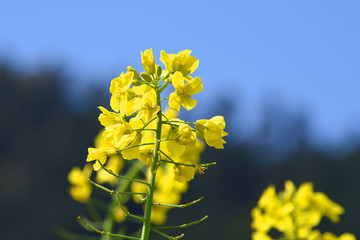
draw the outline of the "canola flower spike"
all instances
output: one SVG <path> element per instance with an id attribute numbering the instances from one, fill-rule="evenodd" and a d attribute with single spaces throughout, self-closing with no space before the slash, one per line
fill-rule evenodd
<path id="1" fill-rule="evenodd" d="M 252 240 L 269 240 L 274 239 L 269 235 L 270 229 L 275 229 L 284 235 L 284 239 L 291 239 L 324 240 L 332 239 L 337 240 L 341 239 L 356 240 L 355 236 L 349 233 L 345 233 L 339 237 L 331 233 L 327 233 L 321 234 L 319 230 L 314 229 L 320 222 L 322 217 L 327 217 L 335 223 L 339 221 L 339 215 L 344 214 L 344 209 L 338 204 L 329 199 L 323 192 L 314 192 L 313 188 L 313 184 L 309 182 L 301 184 L 297 190 L 293 182 L 289 180 L 285 182 L 285 187 L 284 191 L 277 193 L 274 185 L 270 185 L 263 193 L 258 202 L 257 206 L 253 209 L 251 213 L 253 220 L 250 226 L 256 231 L 252 233 Z"/>
<path id="2" fill-rule="evenodd" d="M 222 137 L 226 137 L 224 117 L 216 116 L 209 120 L 200 120 L 195 123 L 188 122 L 177 118 L 181 107 L 189 111 L 197 105 L 197 101 L 191 97 L 203 90 L 201 78 L 189 76 L 198 68 L 199 60 L 191 55 L 191 51 L 187 49 L 176 54 L 168 54 L 161 50 L 161 59 L 165 66 L 164 71 L 155 61 L 152 49 L 148 49 L 141 53 L 141 61 L 145 71 L 140 74 L 133 67 L 128 67 L 126 72 L 112 80 L 110 86 L 110 110 L 100 106 L 100 114 L 98 119 L 103 128 L 95 140 L 95 147 L 88 148 L 87 162 L 93 162 L 93 168 L 96 172 L 95 181 L 86 182 L 112 195 L 112 200 L 108 208 L 108 212 L 103 223 L 104 232 L 97 229 L 92 229 L 109 239 L 113 230 L 114 221 L 119 222 L 125 221 L 127 216 L 134 218 L 142 223 L 140 240 L 148 240 L 151 230 L 170 239 L 181 239 L 184 235 L 172 237 L 152 227 L 152 224 L 161 225 L 166 222 L 168 211 L 173 208 L 181 208 L 195 204 L 203 198 L 187 204 L 180 204 L 182 194 L 187 191 L 189 181 L 194 179 L 196 172 L 203 173 L 206 168 L 216 163 L 200 163 L 200 154 L 204 151 L 205 143 L 198 138 L 205 139 L 207 145 L 222 149 L 225 142 Z M 130 199 L 139 204 L 144 204 L 144 213 L 143 217 L 130 214 L 124 204 Z M 141 180 L 137 179 L 136 175 L 142 168 L 147 168 L 146 178 Z M 161 96 L 171 84 L 175 90 L 167 96 Z M 176 226 L 182 228 L 202 222 L 205 218 L 192 223 Z M 170 108 L 165 111 L 162 107 L 162 103 L 167 101 Z M 114 190 L 101 185 L 105 183 L 110 184 Z M 132 166 L 139 165 L 143 166 L 135 171 Z"/>

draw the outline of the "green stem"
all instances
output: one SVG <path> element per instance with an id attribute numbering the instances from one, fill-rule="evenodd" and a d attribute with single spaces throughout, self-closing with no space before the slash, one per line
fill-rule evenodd
<path id="1" fill-rule="evenodd" d="M 115 193 L 112 197 L 112 200 L 108 207 L 107 212 L 107 214 L 102 227 L 104 232 L 111 232 L 113 231 L 114 223 L 113 210 L 118 204 L 118 199 Z M 129 169 L 124 177 L 127 179 L 135 179 L 139 173 L 142 167 L 137 164 L 133 164 Z M 132 181 L 131 180 L 129 181 L 120 181 L 120 182 L 116 190 L 118 192 L 122 192 L 126 191 L 129 187 Z M 104 240 L 106 236 L 103 236 L 102 240 Z"/>
<path id="2" fill-rule="evenodd" d="M 202 222 L 208 218 L 207 214 L 206 216 L 199 220 L 189 223 L 180 225 L 172 226 L 166 226 L 154 227 L 151 229 L 158 229 L 156 230 L 163 229 L 171 229 L 182 228 L 186 228 Z"/>
<path id="3" fill-rule="evenodd" d="M 111 190 L 101 185 L 96 183 L 89 179 L 89 182 L 94 185 L 94 186 L 107 192 L 111 194 L 111 195 L 114 194 L 126 194 L 133 195 L 131 194 L 138 195 L 146 195 L 146 193 L 140 192 L 127 192 Z"/>
<path id="4" fill-rule="evenodd" d="M 153 203 L 153 205 L 165 206 L 179 208 L 183 208 L 188 207 L 197 203 L 203 199 L 203 197 L 202 197 L 198 199 L 186 204 L 182 204 L 178 205 L 170 204 L 157 203 Z"/>
<path id="5" fill-rule="evenodd" d="M 151 230 L 166 238 L 170 240 L 176 240 L 181 238 L 184 237 L 184 234 L 178 235 L 180 236 L 173 237 L 166 234 L 158 230 L 154 229 Z"/>
<path id="6" fill-rule="evenodd" d="M 148 185 L 148 183 L 137 179 L 125 176 L 119 175 L 115 173 L 110 169 L 106 168 L 99 160 L 99 164 L 101 165 L 102 169 L 103 169 L 110 174 L 118 178 L 128 180 L 128 181 L 141 183 L 147 185 Z M 141 168 L 139 165 L 138 168 Z"/>
<path id="7" fill-rule="evenodd" d="M 196 123 L 184 121 L 172 120 L 168 121 L 164 121 L 164 123 L 178 123 L 182 124 L 183 123 L 191 125 L 195 125 Z"/>
<path id="8" fill-rule="evenodd" d="M 137 240 L 140 238 L 134 237 L 118 234 L 113 234 L 109 232 L 103 231 L 100 230 L 93 226 L 89 223 L 84 220 L 83 220 L 79 215 L 78 220 L 82 223 L 87 227 L 93 231 L 98 233 L 104 236 L 104 238 L 109 239 L 110 236 L 116 237 L 130 239 Z"/>
<path id="9" fill-rule="evenodd" d="M 151 211 L 153 203 L 153 196 L 154 192 L 156 175 L 160 162 L 160 156 L 159 152 L 161 139 L 162 117 L 162 112 L 160 95 L 160 91 L 158 90 L 158 86 L 156 86 L 157 104 L 159 108 L 159 112 L 157 114 L 157 127 L 156 136 L 153 153 L 153 160 L 151 165 L 151 169 L 149 183 L 148 187 L 146 200 L 145 205 L 144 219 L 142 231 L 141 240 L 148 240 L 151 228 L 150 223 L 151 215 Z"/>

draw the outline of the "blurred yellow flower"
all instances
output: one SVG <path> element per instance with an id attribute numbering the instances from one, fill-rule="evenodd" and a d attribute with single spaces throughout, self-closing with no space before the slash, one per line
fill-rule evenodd
<path id="1" fill-rule="evenodd" d="M 288 180 L 285 184 L 285 190 L 277 194 L 274 186 L 270 185 L 263 193 L 258 202 L 258 204 L 252 211 L 252 216 L 253 220 L 251 226 L 255 231 L 252 235 L 252 240 L 263 239 L 271 239 L 268 234 L 272 228 L 284 234 L 284 239 L 296 239 L 319 240 L 337 240 L 341 239 L 352 240 L 356 239 L 351 233 L 346 233 L 338 237 L 336 235 L 327 232 L 322 234 L 317 230 L 313 228 L 319 224 L 322 217 L 327 217 L 334 222 L 339 221 L 339 215 L 344 214 L 344 209 L 338 204 L 329 199 L 324 193 L 313 191 L 313 184 L 309 182 L 301 184 L 297 190 L 294 183 Z"/>
<path id="2" fill-rule="evenodd" d="M 92 171 L 92 166 L 89 164 L 85 164 L 83 170 L 81 168 L 77 167 L 73 167 L 71 171 L 69 172 L 68 177 L 68 182 L 72 184 L 70 188 L 70 194 L 73 199 L 81 203 L 87 203 L 89 200 L 90 196 L 92 192 L 92 187 L 89 181 Z"/>

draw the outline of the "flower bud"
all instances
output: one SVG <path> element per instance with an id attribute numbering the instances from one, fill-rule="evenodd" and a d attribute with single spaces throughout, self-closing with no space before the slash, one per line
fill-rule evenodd
<path id="1" fill-rule="evenodd" d="M 142 64 L 147 73 L 150 75 L 154 74 L 156 70 L 155 60 L 153 54 L 151 47 L 150 49 L 145 50 L 144 53 L 142 51 L 141 54 Z"/>
<path id="2" fill-rule="evenodd" d="M 160 77 L 162 73 L 162 69 L 160 65 L 157 65 L 156 70 L 156 74 L 159 78 Z"/>
<path id="3" fill-rule="evenodd" d="M 196 136 L 192 129 L 189 125 L 185 124 L 180 124 L 179 127 L 177 135 L 176 133 L 176 138 L 179 143 L 183 145 L 194 146 L 196 142 Z"/>
<path id="4" fill-rule="evenodd" d="M 128 72 L 133 72 L 134 73 L 133 78 L 134 79 L 139 79 L 140 78 L 139 74 L 135 69 L 130 66 L 128 66 L 127 69 Z"/>
<path id="5" fill-rule="evenodd" d="M 142 82 L 137 79 L 133 79 L 131 82 L 131 85 L 135 86 L 139 86 L 142 85 Z"/>
<path id="6" fill-rule="evenodd" d="M 144 81 L 148 82 L 152 82 L 152 78 L 147 74 L 144 72 L 143 72 L 140 74 Z"/>

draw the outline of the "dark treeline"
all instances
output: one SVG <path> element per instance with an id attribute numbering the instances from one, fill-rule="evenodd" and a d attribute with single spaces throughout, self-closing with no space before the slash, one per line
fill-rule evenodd
<path id="1" fill-rule="evenodd" d="M 0 67 L 0 159 L 1 163 L 0 174 L 1 195 L 0 200 L 0 226 L 2 239 L 61 239 L 56 233 L 59 228 L 79 233 L 87 233 L 76 221 L 76 217 L 87 212 L 85 207 L 73 201 L 68 194 L 67 174 L 74 165 L 83 166 L 88 147 L 93 145 L 93 139 L 100 128 L 97 118 L 99 113 L 97 106 L 107 102 L 105 94 L 99 94 L 98 89 L 91 89 L 80 111 L 70 109 L 66 101 L 63 84 L 71 84 L 69 78 L 64 77 L 59 70 L 44 70 L 34 74 L 19 73 L 3 64 Z M 314 182 L 315 190 L 325 192 L 329 197 L 343 206 L 347 210 L 337 225 L 324 220 L 320 226 L 323 231 L 329 230 L 337 234 L 351 232 L 360 237 L 357 219 L 360 214 L 358 203 L 359 195 L 360 144 L 347 154 L 336 154 L 333 150 L 328 152 L 316 150 L 308 141 L 308 132 L 306 120 L 300 113 L 297 117 L 289 116 L 270 105 L 264 110 L 262 127 L 257 137 L 237 144 L 231 143 L 232 138 L 226 139 L 229 141 L 224 150 L 217 151 L 207 148 L 202 158 L 204 162 L 217 162 L 217 165 L 208 169 L 204 175 L 197 175 L 190 185 L 189 192 L 184 195 L 183 201 L 188 202 L 205 195 L 204 200 L 191 208 L 170 210 L 169 225 L 197 220 L 208 213 L 209 219 L 205 222 L 185 231 L 185 239 L 250 239 L 250 211 L 255 205 L 263 190 L 272 182 L 281 190 L 285 180 L 291 179 L 298 185 L 303 182 L 310 181 Z M 234 134 L 227 128 L 230 135 Z"/>

